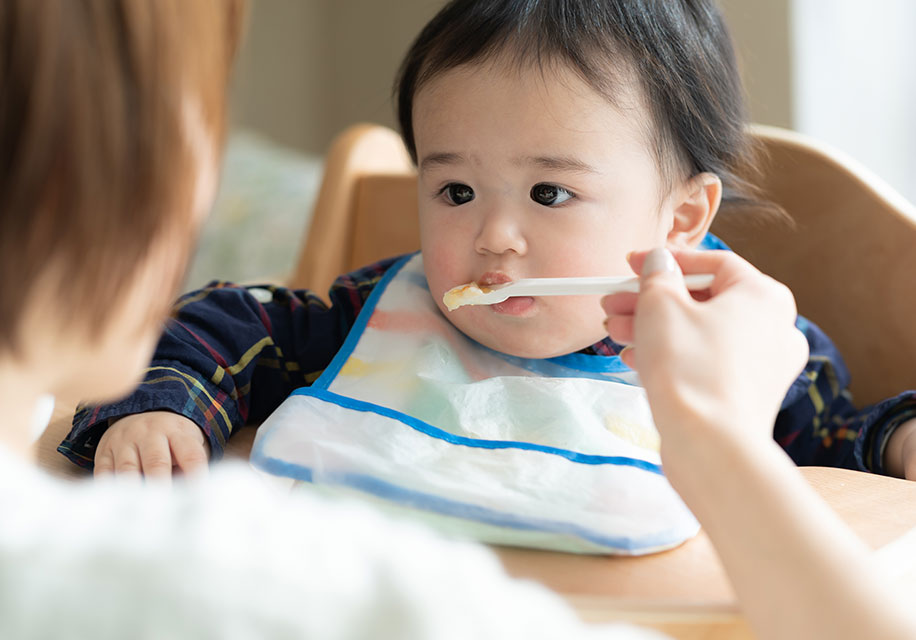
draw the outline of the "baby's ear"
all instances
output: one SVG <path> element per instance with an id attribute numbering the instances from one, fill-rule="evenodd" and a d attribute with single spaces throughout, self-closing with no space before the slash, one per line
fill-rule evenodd
<path id="1" fill-rule="evenodd" d="M 718 210 L 722 194 L 722 183 L 717 175 L 706 172 L 691 177 L 674 195 L 672 226 L 667 236 L 667 248 L 690 249 L 696 248 L 705 236 Z"/>

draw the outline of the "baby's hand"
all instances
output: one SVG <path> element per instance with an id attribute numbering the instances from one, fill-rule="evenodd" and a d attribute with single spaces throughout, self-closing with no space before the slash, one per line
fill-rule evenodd
<path id="1" fill-rule="evenodd" d="M 95 455 L 95 475 L 120 474 L 144 475 L 151 478 L 170 479 L 175 467 L 186 473 L 206 471 L 209 457 L 209 444 L 200 428 L 190 420 L 173 412 L 155 411 L 127 416 L 114 422 L 102 436 Z"/>
<path id="2" fill-rule="evenodd" d="M 885 453 L 885 468 L 888 474 L 897 477 L 904 478 L 908 480 L 916 480 L 916 418 L 907 421 L 897 427 L 888 441 Z"/>

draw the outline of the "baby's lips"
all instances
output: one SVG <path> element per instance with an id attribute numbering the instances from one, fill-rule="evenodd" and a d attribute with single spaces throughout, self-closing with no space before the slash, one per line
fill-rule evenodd
<path id="1" fill-rule="evenodd" d="M 513 281 L 513 278 L 502 272 L 486 272 L 475 282 L 480 288 L 491 286 L 505 284 Z"/>

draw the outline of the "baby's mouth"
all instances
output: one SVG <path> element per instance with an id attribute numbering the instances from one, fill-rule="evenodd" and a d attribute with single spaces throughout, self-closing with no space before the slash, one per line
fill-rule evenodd
<path id="1" fill-rule="evenodd" d="M 521 297 L 511 297 L 504 301 L 489 306 L 490 311 L 503 316 L 508 316 L 523 317 L 531 314 L 535 306 L 535 299 L 527 296 Z M 484 273 L 477 282 L 478 286 L 483 290 L 496 286 L 505 284 L 515 281 L 508 274 L 496 271 Z"/>
<path id="2" fill-rule="evenodd" d="M 487 272 L 480 277 L 475 283 L 482 289 L 491 287 L 495 285 L 502 285 L 513 281 L 513 279 L 506 274 L 501 272 Z"/>

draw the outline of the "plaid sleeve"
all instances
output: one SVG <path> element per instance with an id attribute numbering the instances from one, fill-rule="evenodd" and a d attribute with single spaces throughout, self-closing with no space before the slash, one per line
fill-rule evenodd
<path id="1" fill-rule="evenodd" d="M 296 388 L 311 384 L 327 366 L 344 341 L 367 297 L 385 272 L 397 259 L 387 259 L 336 279 L 329 292 L 330 306 L 310 291 L 296 291 L 274 286 L 240 286 L 219 282 L 182 297 L 175 306 L 140 386 L 130 396 L 114 404 L 80 407 L 74 416 L 72 430 L 57 449 L 77 465 L 92 468 L 97 444 L 112 419 L 147 411 L 170 411 L 191 419 L 204 431 L 210 443 L 214 460 L 219 458 L 234 430 L 245 423 L 262 421 Z"/>
<path id="2" fill-rule="evenodd" d="M 798 465 L 813 465 L 841 467 L 884 474 L 882 456 L 887 440 L 896 427 L 916 415 L 916 392 L 908 392 L 861 409 L 857 409 L 848 390 L 850 375 L 836 347 L 820 328 L 800 316 L 797 325 L 807 338 L 810 354 L 806 368 L 792 386 L 784 400 L 774 428 L 774 438 Z"/>

